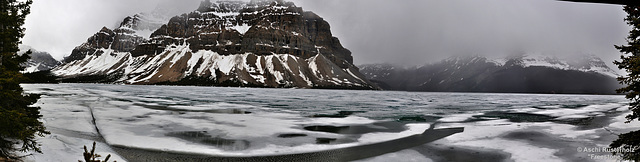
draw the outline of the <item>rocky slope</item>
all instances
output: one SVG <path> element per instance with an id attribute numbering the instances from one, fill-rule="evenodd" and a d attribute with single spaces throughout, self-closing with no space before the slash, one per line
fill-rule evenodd
<path id="1" fill-rule="evenodd" d="M 25 69 L 22 73 L 31 73 L 50 70 L 61 64 L 61 62 L 53 58 L 49 53 L 41 51 L 38 51 L 28 46 L 20 46 L 20 54 L 22 54 L 29 50 L 31 50 L 31 58 L 25 63 L 21 65 L 26 68 Z"/>
<path id="2" fill-rule="evenodd" d="M 569 61 L 554 57 L 532 54 L 493 60 L 478 56 L 452 57 L 440 62 L 419 67 L 407 68 L 386 64 L 361 65 L 361 72 L 384 89 L 395 90 L 452 92 L 506 92 L 529 93 L 576 93 L 599 94 L 614 94 L 616 89 L 620 87 L 615 78 L 619 75 L 605 64 L 602 60 L 595 56 L 586 56 Z"/>
<path id="3" fill-rule="evenodd" d="M 211 2 L 207 0 L 201 3 L 196 11 L 171 18 L 161 26 L 154 25 L 146 18 L 127 17 L 117 29 L 112 30 L 105 28 L 88 39 L 88 41 L 75 49 L 70 56 L 65 59 L 65 64 L 57 68 L 53 72 L 69 81 L 86 82 L 105 82 L 135 84 L 181 84 L 274 87 L 325 88 L 347 88 L 376 89 L 360 72 L 358 68 L 352 65 L 353 61 L 350 51 L 342 47 L 338 39 L 332 36 L 329 24 L 316 14 L 303 10 L 292 3 L 276 0 L 243 2 L 239 1 L 225 1 Z M 140 30 L 155 30 L 147 40 Z M 150 25 L 139 25 L 143 22 Z"/>
<path id="4" fill-rule="evenodd" d="M 113 50 L 117 52 L 131 52 L 140 44 L 147 40 L 152 32 L 161 27 L 164 23 L 168 22 L 168 17 L 159 14 L 142 13 L 124 18 L 119 27 L 113 30 L 106 27 L 104 27 L 97 33 L 92 36 L 84 43 L 73 50 L 70 56 L 64 58 L 64 62 L 67 63 L 85 59 L 85 57 L 92 55 L 100 55 L 106 52 L 104 50 Z"/>

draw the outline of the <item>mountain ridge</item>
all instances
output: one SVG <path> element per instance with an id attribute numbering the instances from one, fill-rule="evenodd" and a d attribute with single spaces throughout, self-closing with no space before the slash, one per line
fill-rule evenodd
<path id="1" fill-rule="evenodd" d="M 380 64 L 360 65 L 361 71 L 367 78 L 388 90 L 424 91 L 435 92 L 496 92 L 519 93 L 569 93 L 592 94 L 615 94 L 615 89 L 621 87 L 615 79 L 619 74 L 612 70 L 600 59 L 594 56 L 589 56 L 570 64 L 568 61 L 551 57 L 530 55 L 532 56 L 521 56 L 502 59 L 490 59 L 480 56 L 465 56 L 453 57 L 434 63 L 416 67 L 405 68 L 389 64 Z"/>
<path id="2" fill-rule="evenodd" d="M 144 19 L 133 16 L 125 18 L 120 27 L 112 30 L 105 27 L 75 49 L 69 57 L 65 58 L 65 64 L 54 69 L 53 73 L 67 81 L 78 82 L 100 82 L 134 84 L 162 84 L 185 83 L 197 80 L 208 82 L 207 85 L 226 85 L 272 87 L 376 89 L 359 71 L 353 64 L 351 52 L 342 46 L 337 38 L 332 36 L 328 22 L 312 12 L 306 11 L 292 3 L 278 0 L 245 2 L 241 1 L 203 1 L 196 11 L 173 17 L 153 32 L 148 39 L 138 34 L 137 23 Z M 145 28 L 154 27 L 146 24 Z"/>
<path id="3" fill-rule="evenodd" d="M 31 73 L 50 70 L 56 67 L 61 64 L 61 62 L 52 57 L 48 52 L 40 51 L 37 50 L 29 46 L 24 45 L 20 45 L 20 50 L 18 53 L 21 55 L 25 53 L 27 52 L 25 51 L 31 50 L 30 59 L 26 62 L 21 65 L 26 68 L 20 72 L 25 73 Z"/>

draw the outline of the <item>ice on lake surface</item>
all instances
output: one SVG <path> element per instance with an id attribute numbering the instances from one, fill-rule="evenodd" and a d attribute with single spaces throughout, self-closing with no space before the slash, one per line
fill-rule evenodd
<path id="1" fill-rule="evenodd" d="M 300 153 L 342 148 L 391 140 L 421 133 L 434 122 L 441 122 L 436 128 L 465 127 L 465 131 L 425 145 L 361 160 L 366 161 L 565 161 L 604 161 L 600 159 L 592 159 L 590 154 L 605 155 L 610 153 L 579 152 L 579 148 L 605 147 L 618 137 L 614 134 L 640 129 L 639 123 L 624 124 L 624 116 L 629 113 L 624 96 L 519 94 L 459 93 L 431 93 L 380 91 L 233 88 L 219 87 L 162 86 L 81 84 L 23 84 L 24 89 L 30 93 L 43 94 L 37 105 L 41 107 L 44 122 L 51 134 L 38 140 L 42 143 L 43 153 L 27 157 L 27 161 L 76 161 L 81 159 L 82 145 L 90 145 L 93 140 L 98 142 L 98 154 L 110 154 L 118 161 L 139 161 L 129 158 L 149 153 L 144 150 L 168 152 L 178 155 L 203 155 L 233 157 L 263 156 Z M 136 149 L 137 151 L 121 151 L 123 147 Z M 613 162 L 618 159 L 605 159 Z"/>

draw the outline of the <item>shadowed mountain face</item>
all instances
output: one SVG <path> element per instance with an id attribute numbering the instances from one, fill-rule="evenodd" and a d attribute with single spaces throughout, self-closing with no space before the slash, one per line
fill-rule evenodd
<path id="1" fill-rule="evenodd" d="M 621 87 L 614 77 L 619 75 L 611 70 L 597 57 L 589 56 L 582 60 L 566 61 L 549 57 L 525 56 L 495 61 L 475 56 L 477 57 L 453 57 L 437 63 L 414 68 L 406 68 L 385 64 L 364 65 L 360 67 L 362 72 L 372 81 L 384 89 L 393 90 L 441 92 L 498 92 L 521 93 L 567 93 L 590 94 L 615 94 L 615 89 Z"/>
<path id="2" fill-rule="evenodd" d="M 113 30 L 104 28 L 75 49 L 70 56 L 65 59 L 65 64 L 57 68 L 52 72 L 68 81 L 79 82 L 102 82 L 136 84 L 177 84 L 275 87 L 376 89 L 359 71 L 354 65 L 350 50 L 343 48 L 338 39 L 332 36 L 328 22 L 312 12 L 304 11 L 290 2 L 274 0 L 244 2 L 240 1 L 225 1 L 211 2 L 207 0 L 201 3 L 196 11 L 170 18 L 161 25 L 157 25 L 162 19 L 149 14 L 139 14 L 125 18 L 120 27 Z M 154 31 L 147 39 L 144 32 L 148 30 Z"/>
<path id="3" fill-rule="evenodd" d="M 31 50 L 30 58 L 26 63 L 22 64 L 25 69 L 22 73 L 30 73 L 42 71 L 50 70 L 61 64 L 58 60 L 54 59 L 49 53 L 41 51 L 38 51 L 28 46 L 21 46 L 20 49 L 20 53 L 23 53 L 27 51 L 27 50 Z"/>

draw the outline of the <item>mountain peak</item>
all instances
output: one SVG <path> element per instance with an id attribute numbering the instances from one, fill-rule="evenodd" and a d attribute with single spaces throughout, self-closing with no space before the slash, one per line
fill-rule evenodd
<path id="1" fill-rule="evenodd" d="M 29 46 L 23 45 L 19 45 L 20 51 L 17 53 L 23 54 L 27 52 L 25 51 L 31 50 L 30 59 L 26 62 L 20 65 L 24 67 L 26 68 L 21 72 L 26 73 L 31 73 L 40 71 L 49 70 L 55 67 L 60 64 L 60 62 L 52 57 L 49 53 L 41 51 L 39 51 Z"/>
<path id="2" fill-rule="evenodd" d="M 144 12 L 136 14 L 132 16 L 127 16 L 121 23 L 118 29 L 125 31 L 129 31 L 129 34 L 137 35 L 146 39 L 150 38 L 151 33 L 156 30 L 169 21 L 170 17 L 162 14 L 159 14 L 155 11 L 151 13 L 146 13 Z"/>
<path id="3" fill-rule="evenodd" d="M 100 31 L 101 32 L 111 32 L 112 30 L 105 26 L 103 26 Z"/>
<path id="4" fill-rule="evenodd" d="M 239 11 L 247 6 L 247 2 L 241 1 L 218 1 L 212 2 L 209 0 L 207 0 L 202 2 L 198 8 L 197 11 L 202 12 L 217 12 L 222 13 L 241 12 Z"/>
<path id="5" fill-rule="evenodd" d="M 567 59 L 551 56 L 532 53 L 522 55 L 496 59 L 488 59 L 482 56 L 454 56 L 436 63 L 428 64 L 418 68 L 401 69 L 383 64 L 375 65 L 360 65 L 361 72 L 380 86 L 392 90 L 429 91 L 480 92 L 508 92 L 531 93 L 577 93 L 600 94 L 613 94 L 620 86 L 615 78 L 619 75 L 612 70 L 599 58 L 593 55 L 586 55 L 579 58 Z"/>
<path id="6" fill-rule="evenodd" d="M 586 72 L 593 72 L 598 73 L 612 77 L 616 78 L 620 75 L 609 67 L 601 58 L 592 54 L 578 54 L 571 56 L 565 56 L 563 57 L 551 55 L 547 55 L 540 53 L 530 53 L 523 56 L 519 58 L 511 58 L 506 61 L 515 61 L 519 62 L 521 67 L 530 67 L 534 66 L 543 67 L 549 67 L 557 69 L 570 70 L 574 70 Z"/>
<path id="7" fill-rule="evenodd" d="M 462 56 L 454 56 L 443 60 L 442 62 L 457 64 L 460 63 L 471 63 L 481 61 L 483 62 L 487 60 L 487 58 L 482 56 L 476 55 L 464 55 Z"/>
<path id="8" fill-rule="evenodd" d="M 443 60 L 437 64 L 446 64 L 454 66 L 464 66 L 477 63 L 491 63 L 497 66 L 507 67 L 545 67 L 563 70 L 575 70 L 585 72 L 593 72 L 616 78 L 620 75 L 609 67 L 602 59 L 595 55 L 591 54 L 586 54 L 563 57 L 558 56 L 531 52 L 533 53 L 523 53 L 516 55 L 511 55 L 501 58 L 494 58 L 490 59 L 486 57 L 477 55 L 469 55 L 453 56 Z"/>
<path id="9" fill-rule="evenodd" d="M 74 50 L 66 64 L 53 71 L 57 74 L 69 78 L 88 76 L 108 76 L 105 81 L 130 84 L 189 83 L 220 85 L 227 85 L 277 87 L 294 87 L 309 88 L 313 87 L 340 88 L 355 88 L 376 89 L 358 70 L 354 65 L 350 51 L 342 46 L 339 40 L 331 34 L 329 23 L 311 12 L 306 12 L 292 3 L 279 0 L 255 0 L 250 2 L 238 1 L 214 1 L 202 1 L 197 10 L 174 17 L 163 23 L 148 37 L 139 37 L 142 22 L 149 22 L 146 14 L 138 14 L 125 18 L 120 27 L 111 32 L 102 31 Z"/>
<path id="10" fill-rule="evenodd" d="M 265 8 L 274 7 L 284 9 L 291 7 L 296 7 L 293 2 L 286 2 L 282 0 L 253 0 L 249 2 L 241 1 L 218 1 L 212 2 L 209 0 L 207 0 L 202 2 L 196 11 L 204 13 L 208 12 L 211 13 L 218 13 L 215 15 L 222 16 L 226 16 L 237 15 L 244 10 L 252 10 L 250 11 L 260 10 L 257 8 Z"/>
<path id="11" fill-rule="evenodd" d="M 289 54 L 307 59 L 318 54 L 323 54 L 342 68 L 348 68 L 353 62 L 350 51 L 344 48 L 340 43 L 331 33 L 328 22 L 309 12 L 305 12 L 291 2 L 268 0 L 250 2 L 236 1 L 203 1 L 197 11 L 172 18 L 169 24 L 163 26 L 152 34 L 150 39 L 147 43 L 149 47 L 188 44 L 193 53 L 199 50 L 211 50 L 224 55 L 250 53 L 261 55 L 282 54 Z M 144 53 L 151 54 L 158 49 L 145 49 L 145 51 L 135 51 L 135 55 Z"/>

